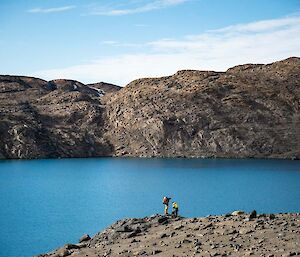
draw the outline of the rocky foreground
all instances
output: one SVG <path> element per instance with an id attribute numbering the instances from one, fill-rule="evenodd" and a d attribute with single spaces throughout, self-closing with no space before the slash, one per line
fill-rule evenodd
<path id="1" fill-rule="evenodd" d="M 36 78 L 4 75 L 0 76 L 0 159 L 15 159 L 116 156 L 157 157 L 214 157 L 237 158 L 279 158 L 300 159 L 300 58 L 294 57 L 267 65 L 257 64 L 249 64 L 233 67 L 225 72 L 182 70 L 171 76 L 156 78 L 148 78 L 135 80 L 123 88 L 106 83 L 85 84 L 72 80 L 57 80 L 47 81 Z"/>
<path id="2" fill-rule="evenodd" d="M 245 214 L 241 212 L 236 212 L 222 216 L 210 216 L 203 218 L 172 218 L 159 215 L 138 219 L 130 219 L 120 220 L 102 232 L 97 234 L 92 238 L 85 234 L 81 239 L 78 244 L 68 244 L 57 250 L 47 254 L 40 255 L 37 257 L 61 257 L 65 256 L 88 257 L 120 256 L 124 257 L 139 256 L 181 257 L 194 256 L 278 256 L 291 256 L 300 255 L 300 213 L 294 214 L 283 214 L 257 215 L 255 211 L 250 214 Z"/>

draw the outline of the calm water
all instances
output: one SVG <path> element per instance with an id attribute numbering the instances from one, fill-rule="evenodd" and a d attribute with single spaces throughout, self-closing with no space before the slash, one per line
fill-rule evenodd
<path id="1" fill-rule="evenodd" d="M 126 217 L 141 217 L 164 211 L 161 201 L 163 195 L 167 195 L 178 201 L 181 214 L 185 216 L 202 216 L 210 214 L 222 214 L 238 209 L 249 211 L 255 209 L 259 212 L 300 212 L 300 161 L 259 160 L 200 160 L 178 159 L 124 159 L 103 158 L 99 159 L 38 160 L 34 161 L 0 161 L 0 257 L 27 257 L 51 250 L 68 242 L 76 243 L 79 237 L 84 233 L 88 233 L 92 235 L 117 220 Z"/>

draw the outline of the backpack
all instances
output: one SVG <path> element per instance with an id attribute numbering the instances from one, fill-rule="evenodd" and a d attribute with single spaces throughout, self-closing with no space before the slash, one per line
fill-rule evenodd
<path id="1" fill-rule="evenodd" d="M 168 204 L 169 200 L 169 198 L 165 197 L 163 199 L 163 204 Z"/>

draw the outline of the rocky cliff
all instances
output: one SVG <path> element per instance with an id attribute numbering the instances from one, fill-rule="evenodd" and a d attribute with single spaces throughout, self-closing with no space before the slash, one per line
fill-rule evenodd
<path id="1" fill-rule="evenodd" d="M 130 219 L 120 220 L 105 230 L 96 234 L 92 239 L 87 235 L 83 236 L 78 244 L 68 244 L 48 254 L 42 254 L 36 257 L 62 257 L 66 256 L 87 257 L 111 257 L 118 256 L 122 257 L 145 256 L 177 257 L 186 256 L 202 256 L 206 257 L 215 256 L 267 256 L 265 257 L 294 256 L 300 256 L 300 214 L 272 214 L 268 215 L 262 214 L 257 216 L 254 210 L 250 215 L 239 212 L 233 212 L 234 215 L 212 216 L 204 218 L 194 218 L 190 219 L 178 218 L 173 219 L 165 216 L 156 215 L 139 219 Z"/>
<path id="2" fill-rule="evenodd" d="M 111 92 L 121 89 L 118 87 L 110 84 L 100 83 L 87 86 L 79 82 L 70 80 L 55 80 L 47 82 L 40 79 L 26 77 L 6 76 L 0 76 L 0 157 L 5 158 L 47 158 L 72 157 L 105 156 L 114 154 L 114 149 L 110 142 L 104 138 L 105 128 L 105 121 L 103 117 L 105 109 L 101 102 L 101 98 L 107 91 Z"/>
<path id="3" fill-rule="evenodd" d="M 186 70 L 180 71 L 171 76 L 159 78 L 148 78 L 136 80 L 122 88 L 106 83 L 98 83 L 86 85 L 76 81 L 62 80 L 46 81 L 34 78 L 11 76 L 0 76 L 0 158 L 36 158 L 106 156 L 181 157 L 226 157 L 285 158 L 300 159 L 300 58 L 295 57 L 267 65 L 247 64 L 234 67 L 224 72 Z"/>

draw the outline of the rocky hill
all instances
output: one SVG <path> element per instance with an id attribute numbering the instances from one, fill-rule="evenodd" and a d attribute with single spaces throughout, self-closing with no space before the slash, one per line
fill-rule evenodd
<path id="1" fill-rule="evenodd" d="M 63 80 L 46 81 L 34 78 L 11 76 L 0 76 L 0 158 L 44 158 L 67 157 L 110 156 L 175 157 L 215 157 L 242 158 L 246 157 L 265 158 L 300 158 L 300 58 L 295 57 L 267 65 L 247 64 L 234 67 L 225 72 L 186 70 L 180 71 L 171 76 L 159 78 L 148 78 L 136 80 L 122 88 L 106 83 L 100 83 L 85 85 L 77 81 Z"/>
<path id="2" fill-rule="evenodd" d="M 108 91 L 114 91 L 121 88 L 105 83 L 90 86 L 86 86 L 79 82 L 70 80 L 55 80 L 47 82 L 40 79 L 26 77 L 6 76 L 0 76 L 0 158 L 44 158 L 73 157 L 105 156 L 114 154 L 113 147 L 110 142 L 104 139 L 103 135 L 105 131 L 105 123 L 103 116 L 105 109 L 101 102 L 101 97 Z"/>
<path id="3" fill-rule="evenodd" d="M 300 256 L 300 214 L 272 214 L 268 215 L 262 214 L 257 216 L 254 210 L 250 215 L 237 212 L 221 216 L 211 216 L 204 218 L 173 218 L 157 215 L 152 216 L 139 219 L 130 219 L 120 220 L 102 232 L 100 232 L 92 238 L 85 234 L 80 240 L 78 244 L 68 244 L 48 254 L 42 254 L 37 257 L 62 257 L 66 256 L 87 257 L 111 257 L 118 256 L 122 257 L 145 256 L 178 257 L 187 256 L 267 256 L 271 257 L 284 256 Z"/>

